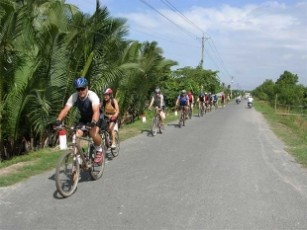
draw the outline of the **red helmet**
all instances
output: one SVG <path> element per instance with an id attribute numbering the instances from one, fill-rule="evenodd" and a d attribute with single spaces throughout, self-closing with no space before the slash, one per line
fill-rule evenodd
<path id="1" fill-rule="evenodd" d="M 107 88 L 104 92 L 103 94 L 108 94 L 109 95 L 113 94 L 113 92 L 111 88 Z"/>

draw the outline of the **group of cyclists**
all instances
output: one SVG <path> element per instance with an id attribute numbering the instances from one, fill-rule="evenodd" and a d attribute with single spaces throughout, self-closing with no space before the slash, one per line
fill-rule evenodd
<path id="1" fill-rule="evenodd" d="M 194 110 L 195 98 L 192 90 L 186 91 L 187 90 L 182 90 L 178 96 L 175 103 L 176 107 L 180 111 L 184 113 L 186 117 L 190 114 L 192 115 Z M 211 111 L 213 106 L 216 110 L 218 108 L 219 100 L 219 99 L 218 95 L 204 92 L 201 92 L 198 96 L 196 100 L 197 101 L 199 110 L 203 108 L 204 112 L 204 113 L 209 112 Z M 163 126 L 165 117 L 165 110 L 164 112 L 165 106 L 164 97 L 159 88 L 156 88 L 155 91 L 154 95 L 152 96 L 151 101 L 149 105 L 150 110 L 153 106 L 155 109 L 155 114 L 159 113 L 160 115 L 160 126 Z M 223 93 L 220 98 L 221 102 L 221 107 L 223 108 L 225 104 L 225 96 Z"/>
<path id="2" fill-rule="evenodd" d="M 113 93 L 112 89 L 108 88 L 102 92 L 103 98 L 101 103 L 99 96 L 93 91 L 88 89 L 88 82 L 85 77 L 80 77 L 74 81 L 73 85 L 76 91 L 68 99 L 64 107 L 58 115 L 54 126 L 55 128 L 61 126 L 63 121 L 72 107 L 77 107 L 80 113 L 80 118 L 76 127 L 81 127 L 85 125 L 90 127 L 89 134 L 95 145 L 96 152 L 94 162 L 98 164 L 102 162 L 105 154 L 102 145 L 102 140 L 99 134 L 100 128 L 104 119 L 109 118 L 109 131 L 112 141 L 111 148 L 116 148 L 114 129 L 116 127 L 118 118 L 120 112 L 117 100 L 113 97 Z M 195 98 L 191 89 L 188 94 L 186 90 L 182 90 L 178 96 L 175 103 L 178 109 L 186 114 L 190 111 L 190 114 L 193 114 L 193 109 L 195 102 Z M 164 126 L 165 112 L 165 104 L 164 97 L 159 88 L 156 88 L 153 96 L 149 104 L 149 108 L 155 107 L 155 113 L 159 114 L 160 122 L 160 126 Z M 205 111 L 211 111 L 212 106 L 218 107 L 218 96 L 210 93 L 200 93 L 197 98 L 198 108 L 205 108 Z M 76 133 L 77 137 L 82 137 L 84 133 L 81 129 L 78 129 Z M 221 101 L 222 106 L 224 106 L 225 98 L 222 94 Z"/>
<path id="3" fill-rule="evenodd" d="M 85 125 L 91 127 L 89 131 L 89 135 L 93 140 L 95 147 L 96 152 L 94 162 L 99 164 L 103 161 L 105 152 L 103 152 L 102 141 L 101 137 L 99 133 L 101 125 L 104 119 L 109 119 L 109 132 L 112 139 L 112 143 L 111 148 L 116 149 L 115 140 L 114 128 L 117 124 L 119 112 L 119 108 L 117 100 L 113 97 L 113 93 L 112 89 L 108 88 L 103 91 L 103 100 L 101 103 L 99 97 L 95 92 L 88 89 L 88 82 L 85 77 L 80 77 L 74 81 L 73 85 L 76 91 L 69 97 L 64 107 L 60 112 L 57 117 L 56 121 L 54 124 L 54 128 L 57 129 L 57 127 L 61 126 L 64 119 L 67 115 L 70 110 L 73 106 L 77 107 L 80 113 L 80 118 L 78 122 L 77 127 L 81 127 Z M 77 137 L 83 137 L 83 132 L 81 128 L 76 131 Z"/>

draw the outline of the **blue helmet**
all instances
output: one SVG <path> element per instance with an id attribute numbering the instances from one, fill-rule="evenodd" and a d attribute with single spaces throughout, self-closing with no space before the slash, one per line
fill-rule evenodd
<path id="1" fill-rule="evenodd" d="M 80 88 L 88 86 L 88 81 L 83 77 L 81 77 L 77 79 L 74 81 L 74 88 Z"/>

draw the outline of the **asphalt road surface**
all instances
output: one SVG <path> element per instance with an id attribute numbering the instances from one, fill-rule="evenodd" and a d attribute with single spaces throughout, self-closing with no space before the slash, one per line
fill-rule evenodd
<path id="1" fill-rule="evenodd" d="M 53 229 L 141 229 L 266 229 L 307 229 L 307 170 L 303 168 L 284 150 L 285 146 L 272 132 L 262 116 L 253 109 L 247 109 L 245 100 L 239 105 L 231 103 L 224 108 L 213 111 L 201 118 L 195 116 L 182 128 L 177 127 L 177 121 L 166 125 L 165 132 L 154 137 L 147 135 L 147 129 L 138 136 L 122 142 L 120 155 L 115 159 L 107 163 L 103 177 L 97 181 L 88 180 L 87 175 L 83 175 L 77 190 L 71 197 L 63 199 L 55 191 L 54 170 L 31 178 L 19 184 L 6 188 L 0 188 L 0 229 L 32 230 Z"/>

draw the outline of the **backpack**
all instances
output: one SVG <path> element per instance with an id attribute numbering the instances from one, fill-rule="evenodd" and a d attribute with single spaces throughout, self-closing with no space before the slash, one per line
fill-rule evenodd
<path id="1" fill-rule="evenodd" d="M 180 105 L 183 106 L 187 105 L 188 98 L 186 97 L 188 96 L 180 96 L 179 101 Z"/>

